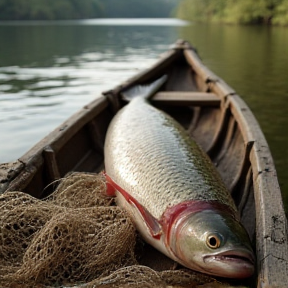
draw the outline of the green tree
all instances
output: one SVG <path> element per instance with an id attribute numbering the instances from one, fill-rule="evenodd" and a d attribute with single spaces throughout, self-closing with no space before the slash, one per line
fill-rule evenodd
<path id="1" fill-rule="evenodd" d="M 0 20 L 47 20 L 66 19 L 70 19 L 93 18 L 103 16 L 103 6 L 100 0 L 59 0 L 55 1 L 47 0 L 0 0 Z"/>
<path id="2" fill-rule="evenodd" d="M 262 23 L 269 24 L 273 23 L 282 24 L 287 24 L 287 17 L 288 5 L 287 0 L 215 0 L 184 0 L 178 5 L 177 15 L 178 17 L 192 21 L 215 21 L 227 23 L 250 24 Z"/>
<path id="3" fill-rule="evenodd" d="M 225 11 L 227 0 L 183 0 L 178 7 L 178 9 L 176 15 L 181 18 L 184 19 L 192 21 L 213 21 L 215 20 L 222 21 L 225 16 Z"/>
<path id="4" fill-rule="evenodd" d="M 26 0 L 0 0 L 0 19 L 7 20 L 19 20 L 26 17 L 29 12 L 29 6 Z"/>
<path id="5" fill-rule="evenodd" d="M 226 8 L 226 22 L 233 23 L 249 24 L 258 23 L 264 23 L 269 24 L 274 15 L 274 11 L 278 0 L 259 0 L 255 1 L 251 0 L 237 0 L 239 1 L 231 2 L 229 1 Z"/>
<path id="6" fill-rule="evenodd" d="M 203 0 L 185 0 L 180 3 L 180 4 L 178 8 L 177 15 L 178 17 L 186 20 L 195 21 L 203 21 L 209 20 L 209 15 L 210 13 L 207 4 L 212 1 L 207 0 L 201 1 Z"/>
<path id="7" fill-rule="evenodd" d="M 275 17 L 273 17 L 272 22 L 273 24 L 280 25 L 288 25 L 288 1 L 285 0 L 283 1 L 275 8 Z"/>
<path id="8" fill-rule="evenodd" d="M 168 17 L 171 15 L 172 11 L 176 6 L 178 4 L 178 0 L 144 0 L 146 1 L 140 0 L 102 0 L 103 5 L 105 10 L 105 17 L 125 17 L 129 18 L 144 17 Z"/>
<path id="9" fill-rule="evenodd" d="M 0 20 L 25 20 L 29 19 L 34 20 L 45 20 L 68 19 L 79 19 L 103 17 L 169 17 L 172 11 L 176 6 L 179 0 L 128 0 L 0 0 Z"/>

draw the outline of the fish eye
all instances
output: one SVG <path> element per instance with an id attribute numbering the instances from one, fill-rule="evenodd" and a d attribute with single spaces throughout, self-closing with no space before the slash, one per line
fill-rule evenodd
<path id="1" fill-rule="evenodd" d="M 220 247 L 221 243 L 221 241 L 220 237 L 216 234 L 211 234 L 207 236 L 206 241 L 207 246 L 212 249 L 216 249 Z"/>

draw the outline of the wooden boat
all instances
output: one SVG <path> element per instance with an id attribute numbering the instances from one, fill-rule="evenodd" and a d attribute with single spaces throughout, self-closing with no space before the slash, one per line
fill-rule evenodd
<path id="1" fill-rule="evenodd" d="M 272 158 L 267 143 L 257 122 L 248 107 L 232 88 L 203 65 L 194 49 L 186 41 L 178 41 L 155 65 L 112 90 L 106 92 L 70 118 L 14 163 L 2 164 L 0 169 L 1 183 L 0 190 L 5 191 L 23 191 L 39 198 L 46 196 L 47 192 L 46 186 L 53 181 L 62 177 L 69 171 L 80 171 L 95 172 L 103 170 L 103 147 L 106 131 L 110 121 L 117 111 L 126 103 L 120 93 L 136 84 L 143 84 L 151 82 L 164 74 L 168 75 L 168 79 L 162 90 L 151 99 L 152 104 L 167 112 L 181 123 L 204 149 L 212 159 L 228 187 L 238 207 L 242 221 L 252 239 L 257 257 L 257 269 L 254 287 L 288 287 L 288 273 L 287 224 L 276 173 Z"/>

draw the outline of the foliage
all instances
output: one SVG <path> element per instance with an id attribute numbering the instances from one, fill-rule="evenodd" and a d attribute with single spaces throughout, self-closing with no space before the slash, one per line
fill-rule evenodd
<path id="1" fill-rule="evenodd" d="M 47 0 L 0 0 L 0 20 L 26 20 L 30 19 L 37 20 L 70 19 L 91 18 L 89 17 L 101 16 L 103 12 L 102 6 L 99 0 L 59 0 L 55 1 Z"/>
<path id="2" fill-rule="evenodd" d="M 283 25 L 288 25 L 288 1 L 283 1 L 281 4 L 276 7 L 275 12 L 275 17 L 273 18 L 273 22 L 274 24 Z"/>
<path id="3" fill-rule="evenodd" d="M 288 24 L 288 0 L 183 0 L 179 5 L 177 12 L 177 16 L 184 19 L 192 21 L 214 21 L 226 23 L 243 24 L 258 24 L 262 23 L 269 24 Z"/>
<path id="4" fill-rule="evenodd" d="M 129 18 L 134 17 L 136 18 L 141 17 L 170 17 L 171 12 L 178 2 L 177 0 L 148 0 L 142 1 L 144 0 L 102 0 L 105 8 L 105 17 L 125 17 Z"/>
<path id="5" fill-rule="evenodd" d="M 78 19 L 104 17 L 169 17 L 172 11 L 176 6 L 178 0 L 127 0 L 0 0 L 0 20 L 45 20 L 68 19 Z"/>

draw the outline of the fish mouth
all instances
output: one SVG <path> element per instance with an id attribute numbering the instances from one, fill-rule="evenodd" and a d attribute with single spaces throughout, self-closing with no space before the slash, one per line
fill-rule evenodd
<path id="1" fill-rule="evenodd" d="M 208 264 L 216 273 L 219 272 L 219 275 L 222 276 L 232 278 L 245 278 L 253 275 L 254 269 L 255 259 L 253 253 L 247 250 L 230 250 L 224 252 L 211 255 L 206 255 L 203 259 L 205 264 Z M 224 269 L 226 275 L 223 275 Z"/>
<path id="2" fill-rule="evenodd" d="M 233 262 L 236 261 L 251 263 L 249 264 L 254 265 L 255 260 L 253 255 L 252 253 L 245 250 L 244 251 L 240 251 L 230 250 L 231 251 L 226 251 L 221 253 L 210 255 L 205 256 L 204 258 L 204 262 L 208 261 L 212 258 L 217 261 Z"/>

